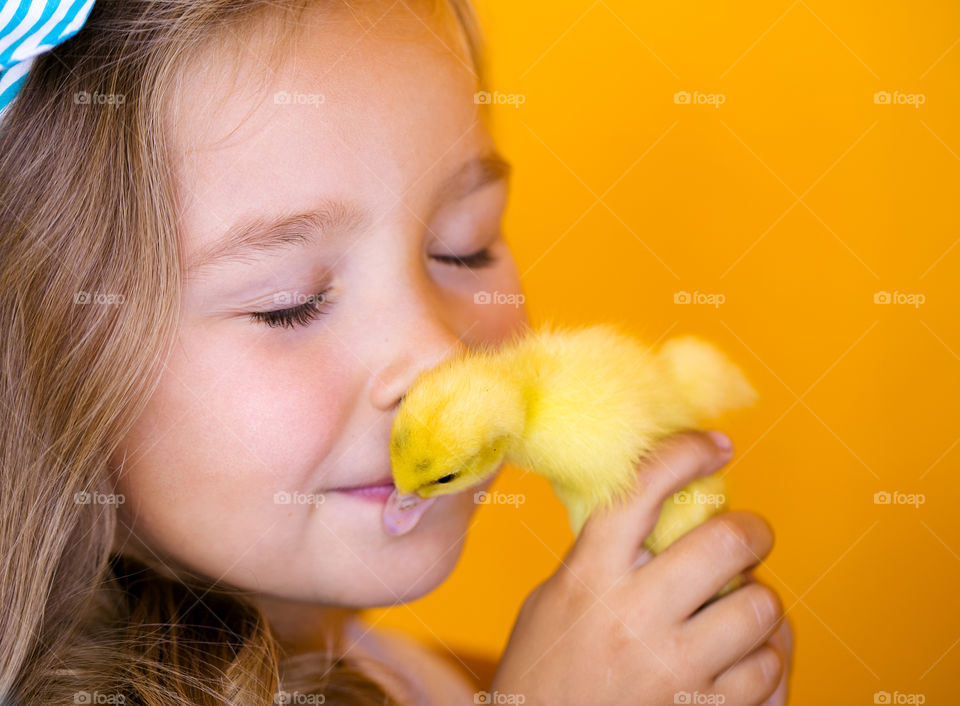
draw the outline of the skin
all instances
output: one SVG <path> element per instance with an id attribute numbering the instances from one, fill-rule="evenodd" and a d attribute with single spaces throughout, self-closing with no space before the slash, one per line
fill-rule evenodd
<path id="1" fill-rule="evenodd" d="M 448 32 L 427 26 L 401 3 L 384 15 L 378 6 L 364 24 L 347 14 L 326 17 L 311 9 L 301 18 L 306 37 L 285 49 L 284 60 L 259 93 L 226 77 L 256 75 L 265 60 L 253 35 L 239 61 L 213 53 L 195 62 L 180 86 L 170 121 L 182 209 L 180 237 L 187 266 L 221 239 L 230 225 L 247 218 L 304 211 L 338 201 L 360 216 L 310 243 L 196 270 L 184 282 L 178 339 L 151 400 L 116 454 L 118 491 L 126 495 L 116 547 L 173 574 L 190 571 L 252 592 L 288 652 L 310 649 L 337 635 L 356 609 L 412 601 L 443 583 L 458 561 L 475 504 L 471 492 L 440 497 L 412 533 L 391 538 L 381 530 L 381 505 L 334 490 L 389 477 L 389 428 L 399 400 L 418 373 L 464 346 L 500 342 L 528 322 L 524 305 L 474 303 L 475 291 L 521 293 L 518 271 L 499 228 L 508 193 L 505 179 L 489 181 L 437 209 L 433 197 L 464 164 L 496 150 L 474 97 L 475 79 Z M 250 313 L 284 308 L 330 286 L 321 316 L 294 330 L 251 320 Z M 475 271 L 435 259 L 470 254 L 487 246 L 496 261 Z M 271 98 L 278 92 L 323 95 L 323 103 L 277 103 Z M 323 495 L 322 504 L 275 503 L 277 492 Z"/>
<path id="2" fill-rule="evenodd" d="M 436 211 L 432 196 L 462 165 L 495 150 L 473 97 L 473 74 L 421 21 L 400 5 L 371 32 L 345 16 L 334 22 L 310 12 L 302 18 L 313 39 L 297 43 L 261 95 L 223 80 L 230 72 L 255 76 L 264 54 L 254 45 L 239 67 L 205 56 L 185 78 L 174 128 L 174 154 L 185 154 L 177 172 L 184 206 L 181 237 L 187 263 L 219 239 L 230 224 L 253 215 L 303 212 L 327 200 L 342 201 L 364 214 L 362 226 L 327 233 L 316 243 L 202 270 L 185 282 L 178 340 L 153 398 L 122 446 L 123 470 L 118 479 L 133 536 L 124 538 L 129 551 L 263 594 L 263 602 L 292 645 L 306 645 L 334 618 L 325 607 L 369 607 L 412 601 L 439 586 L 457 564 L 475 504 L 470 493 L 441 499 L 408 537 L 390 538 L 381 529 L 381 506 L 331 489 L 389 478 L 388 434 L 396 405 L 416 374 L 463 346 L 498 342 L 528 320 L 523 306 L 474 303 L 475 291 L 522 292 L 517 270 L 499 228 L 508 193 L 505 180 L 492 181 Z M 249 313 L 280 308 L 275 296 L 307 297 L 330 284 L 333 290 L 324 315 L 300 329 L 274 328 L 250 320 Z M 489 267 L 473 270 L 438 261 L 433 256 L 467 255 L 488 246 L 496 261 Z M 274 103 L 277 91 L 325 94 L 322 105 Z M 276 504 L 275 492 L 324 495 L 323 504 Z"/>
<path id="3" fill-rule="evenodd" d="M 655 526 L 662 501 L 694 480 L 717 471 L 731 459 L 734 450 L 720 450 L 709 432 L 688 431 L 669 437 L 639 470 L 638 492 L 617 507 L 592 513 L 558 571 L 537 587 L 525 600 L 491 687 L 504 694 L 526 694 L 526 704 L 594 704 L 601 706 L 672 704 L 681 692 L 700 695 L 692 702 L 776 706 L 786 703 L 788 668 L 792 655 L 792 632 L 777 594 L 748 574 L 746 585 L 700 609 L 730 578 L 760 563 L 773 547 L 773 531 L 761 516 L 747 512 L 724 512 L 688 532 L 655 557 L 638 547 Z"/>

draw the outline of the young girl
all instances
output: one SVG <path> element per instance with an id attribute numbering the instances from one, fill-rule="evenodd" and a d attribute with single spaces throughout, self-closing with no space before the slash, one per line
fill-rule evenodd
<path id="1" fill-rule="evenodd" d="M 456 565 L 474 507 L 472 492 L 444 496 L 401 538 L 384 533 L 380 514 L 392 487 L 387 443 L 393 411 L 416 374 L 464 346 L 500 341 L 527 324 L 524 308 L 484 303 L 477 291 L 520 293 L 520 279 L 500 229 L 510 167 L 496 149 L 474 94 L 483 87 L 477 22 L 466 0 L 346 3 L 281 0 L 98 0 L 80 32 L 37 59 L 0 125 L 0 283 L 2 446 L 0 704 L 122 703 L 126 704 L 413 703 L 667 704 L 696 691 L 735 704 L 784 703 L 787 654 L 781 608 L 772 591 L 755 582 L 697 611 L 731 577 L 762 560 L 773 543 L 768 525 L 751 513 L 729 513 L 694 530 L 657 558 L 636 554 L 666 496 L 730 460 L 722 435 L 690 432 L 670 438 L 656 463 L 638 470 L 645 489 L 631 503 L 591 518 L 559 571 L 527 598 L 488 696 L 460 670 L 408 639 L 359 623 L 357 610 L 412 601 L 436 588 Z"/>

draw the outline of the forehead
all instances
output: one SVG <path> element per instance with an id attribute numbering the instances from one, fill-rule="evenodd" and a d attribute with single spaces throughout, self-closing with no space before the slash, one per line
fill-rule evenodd
<path id="1" fill-rule="evenodd" d="M 412 4 L 398 3 L 388 7 L 375 2 L 357 10 L 309 8 L 282 32 L 276 22 L 250 23 L 239 33 L 213 38 L 188 65 L 167 112 L 186 256 L 211 244 L 234 220 L 261 211 L 309 209 L 321 196 L 370 204 L 403 197 L 408 204 L 444 176 L 446 162 L 458 162 L 489 144 L 489 137 L 472 97 L 477 85 L 474 70 L 450 21 L 414 13 Z"/>

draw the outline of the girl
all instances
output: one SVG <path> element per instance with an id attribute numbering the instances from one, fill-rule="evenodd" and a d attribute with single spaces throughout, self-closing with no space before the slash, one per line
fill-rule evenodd
<path id="1" fill-rule="evenodd" d="M 0 324 L 4 335 L 0 400 L 9 419 L 2 429 L 2 632 L 0 636 L 0 702 L 20 704 L 103 703 L 148 704 L 384 703 L 468 704 L 487 698 L 460 671 L 406 639 L 372 631 L 357 620 L 357 609 L 412 601 L 440 584 L 456 564 L 474 506 L 470 492 L 440 498 L 410 534 L 395 538 L 382 531 L 381 509 L 392 489 L 387 442 L 394 408 L 417 373 L 463 346 L 500 341 L 527 324 L 524 308 L 484 304 L 477 291 L 520 293 L 518 273 L 500 231 L 510 168 L 496 149 L 474 96 L 483 84 L 477 23 L 466 1 L 341 3 L 279 0 L 100 0 L 75 38 L 38 58 L 4 119 L 0 141 Z M 756 703 L 784 689 L 781 609 L 772 592 L 756 582 L 695 613 L 718 588 L 770 552 L 768 526 L 750 513 L 730 513 L 699 528 L 655 560 L 635 554 L 665 496 L 730 458 L 707 433 L 677 435 L 642 475 L 647 489 L 632 503 L 591 519 L 561 569 L 528 598 L 491 688 L 517 703 L 672 704 L 681 690 L 722 693 L 727 704 Z"/>

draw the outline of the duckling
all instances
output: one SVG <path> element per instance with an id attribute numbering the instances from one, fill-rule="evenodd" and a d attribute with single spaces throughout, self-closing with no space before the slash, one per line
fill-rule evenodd
<path id="1" fill-rule="evenodd" d="M 638 464 L 649 458 L 658 441 L 675 432 L 698 427 L 725 412 L 752 404 L 758 395 L 738 368 L 715 346 L 693 335 L 673 337 L 654 350 L 616 324 L 599 324 L 578 328 L 561 327 L 548 322 L 537 329 L 525 329 L 498 346 L 483 346 L 460 352 L 418 375 L 400 403 L 391 427 L 390 454 L 395 490 L 382 512 L 385 531 L 397 535 L 411 531 L 436 497 L 465 490 L 485 480 L 506 463 L 545 476 L 566 509 L 571 530 L 577 536 L 591 511 L 620 502 L 634 487 Z M 654 555 L 686 532 L 726 507 L 723 479 L 715 474 L 694 481 L 665 502 L 655 528 L 643 544 Z"/>

